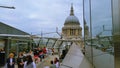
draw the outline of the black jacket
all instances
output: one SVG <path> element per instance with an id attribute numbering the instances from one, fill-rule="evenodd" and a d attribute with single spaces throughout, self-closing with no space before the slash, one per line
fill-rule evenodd
<path id="1" fill-rule="evenodd" d="M 13 63 L 14 64 L 10 65 L 10 58 L 8 58 L 7 61 L 7 68 L 16 68 L 14 67 L 15 65 L 15 58 L 11 58 L 14 60 L 12 61 Z"/>
<path id="2" fill-rule="evenodd" d="M 22 57 L 18 57 L 17 60 L 18 68 L 23 68 L 24 64 L 22 65 L 19 64 L 23 62 L 24 62 L 24 58 Z"/>

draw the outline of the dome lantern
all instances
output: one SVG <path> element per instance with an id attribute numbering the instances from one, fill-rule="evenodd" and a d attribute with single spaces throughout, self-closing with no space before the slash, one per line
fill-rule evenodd
<path id="1" fill-rule="evenodd" d="M 74 15 L 73 4 L 71 4 L 70 16 L 73 15 Z"/>

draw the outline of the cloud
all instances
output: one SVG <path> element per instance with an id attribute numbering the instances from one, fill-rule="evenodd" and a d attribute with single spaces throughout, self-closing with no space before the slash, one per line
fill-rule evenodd
<path id="1" fill-rule="evenodd" d="M 0 0 L 0 2 L 2 2 L 2 4 L 7 4 L 11 6 L 15 6 L 17 8 L 13 10 L 3 9 L 1 10 L 0 13 L 2 13 L 0 17 L 1 17 L 1 21 L 12 26 L 22 30 L 29 33 L 34 32 L 38 33 L 42 30 L 46 32 L 51 32 L 55 31 L 56 27 L 58 27 L 61 32 L 61 28 L 64 26 L 64 22 L 67 17 L 68 15 L 69 17 L 70 11 L 71 3 L 73 3 L 75 12 L 76 17 L 77 16 L 81 23 L 82 23 L 82 0 L 81 1 L 79 0 L 12 0 L 14 1 L 9 0 L 5 0 L 5 2 L 3 2 L 3 0 Z"/>

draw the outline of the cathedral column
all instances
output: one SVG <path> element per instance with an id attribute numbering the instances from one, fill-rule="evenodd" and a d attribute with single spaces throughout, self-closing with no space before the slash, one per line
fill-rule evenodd
<path id="1" fill-rule="evenodd" d="M 75 35 L 78 36 L 78 29 L 75 30 Z"/>
<path id="2" fill-rule="evenodd" d="M 70 35 L 71 29 L 68 29 L 68 33 L 67 31 L 69 37 Z"/>

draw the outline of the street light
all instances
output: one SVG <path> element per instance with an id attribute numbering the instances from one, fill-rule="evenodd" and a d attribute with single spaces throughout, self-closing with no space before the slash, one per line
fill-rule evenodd
<path id="1" fill-rule="evenodd" d="M 16 8 L 12 6 L 13 7 L 5 6 L 0 6 L 2 8 L 14 9 Z"/>

